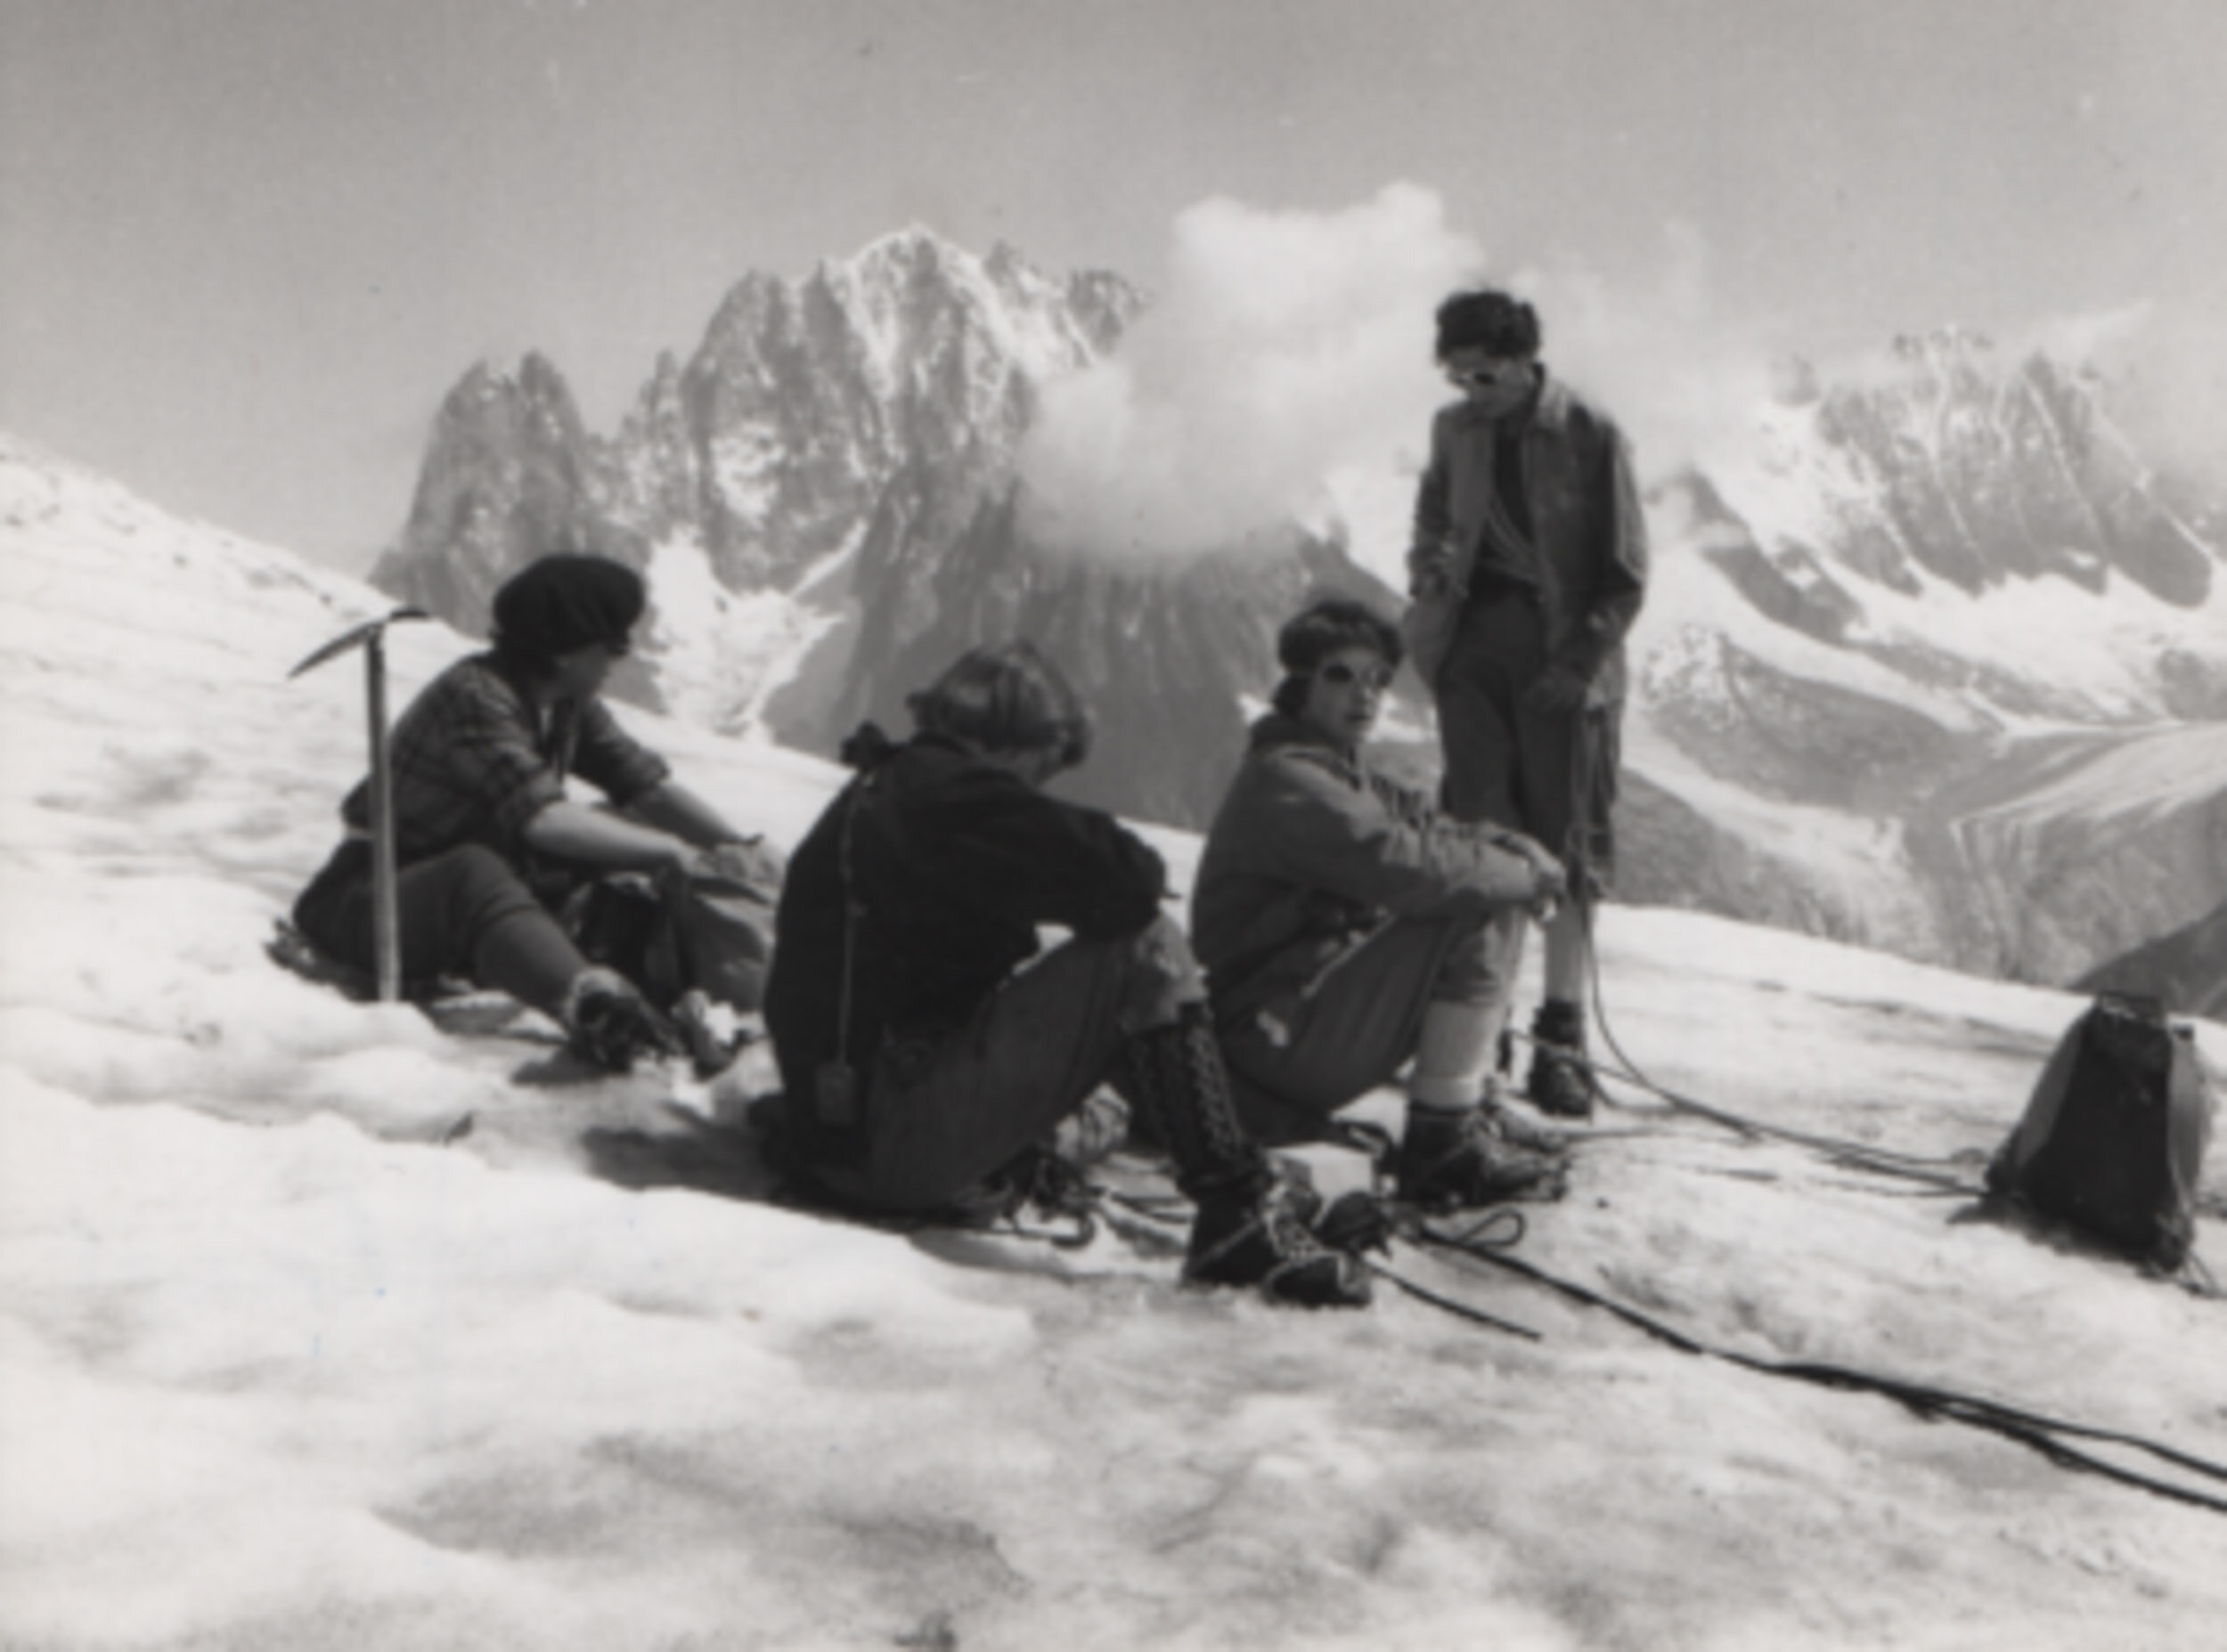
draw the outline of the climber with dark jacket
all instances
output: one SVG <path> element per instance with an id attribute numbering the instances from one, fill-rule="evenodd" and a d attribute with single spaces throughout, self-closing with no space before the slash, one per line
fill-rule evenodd
<path id="1" fill-rule="evenodd" d="M 1271 1142 L 1323 1134 L 1325 1119 L 1407 1069 L 1408 1102 L 1396 1172 L 1399 1198 L 1422 1206 L 1474 1206 L 1560 1191 L 1562 1141 L 1506 1106 L 1489 1070 L 1508 1010 L 1525 923 L 1563 892 L 1562 868 L 1543 847 L 1517 833 L 1445 815 L 1429 797 L 1371 768 L 1361 752 L 1404 648 L 1393 623 L 1357 600 L 1331 597 L 1312 603 L 1281 628 L 1277 648 L 1285 674 L 1210 829 L 1197 875 L 1192 920 L 1243 1121 Z"/>
<path id="2" fill-rule="evenodd" d="M 1236 1125 L 1197 969 L 1179 926 L 1162 911 L 1165 875 L 1159 855 L 1108 815 L 1046 795 L 1045 783 L 1088 755 L 1091 720 L 1071 684 L 1031 643 L 1017 641 L 968 651 L 909 703 L 918 731 L 897 745 L 869 723 L 851 738 L 844 755 L 860 771 L 795 850 L 780 903 L 765 1010 L 784 1084 L 786 1131 L 811 1183 L 836 1202 L 876 1211 L 934 1215 L 968 1208 L 1110 1081 L 1174 1159 L 1179 1184 L 1197 1204 L 1185 1272 L 1200 1283 L 1259 1284 L 1274 1299 L 1311 1306 L 1355 1306 L 1367 1300 L 1367 1275 L 1351 1257 L 1324 1248 L 1306 1225 L 1307 1198 Z M 1068 931 L 1065 942 L 1040 951 L 1040 928 Z"/>
<path id="3" fill-rule="evenodd" d="M 1544 999 L 1530 1029 L 1534 1049 L 1527 1093 L 1546 1111 L 1578 1118 L 1591 1114 L 1597 1092 L 1586 1055 L 1585 991 L 1593 966 L 1592 914 L 1612 878 L 1621 718 L 1626 689 L 1625 639 L 1643 604 L 1648 574 L 1647 530 L 1627 444 L 1613 419 L 1554 378 L 1538 358 L 1542 331 L 1533 306 L 1501 290 L 1457 291 L 1436 311 L 1436 360 L 1462 398 L 1438 411 L 1432 427 L 1430 459 L 1418 486 L 1408 565 L 1413 601 L 1403 623 L 1418 674 L 1434 693 L 1445 763 L 1440 800 L 1450 815 L 1521 832 L 1543 843 L 1566 867 L 1570 888 L 1545 928 Z"/>

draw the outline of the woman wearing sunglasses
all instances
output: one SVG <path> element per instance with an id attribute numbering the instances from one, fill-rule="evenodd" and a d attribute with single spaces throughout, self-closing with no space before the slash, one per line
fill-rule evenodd
<path id="1" fill-rule="evenodd" d="M 1549 847 L 1568 867 L 1571 895 L 1546 926 L 1546 997 L 1532 1025 L 1536 1051 L 1527 1086 L 1531 1101 L 1551 1113 L 1589 1115 L 1595 1092 L 1585 1064 L 1583 996 L 1591 967 L 1590 914 L 1613 868 L 1611 812 L 1617 789 L 1626 633 L 1642 605 L 1647 563 L 1644 521 L 1625 441 L 1612 422 L 1551 378 L 1538 360 L 1541 330 L 1532 306 L 1497 290 L 1456 292 L 1437 311 L 1437 360 L 1462 396 L 1435 417 L 1429 463 L 1419 486 L 1409 563 L 1413 603 L 1404 623 L 1420 674 L 1435 693 L 1445 767 L 1440 800 L 1453 816 L 1523 832 Z"/>
<path id="2" fill-rule="evenodd" d="M 1561 1142 L 1502 1107 L 1488 1075 L 1508 1006 L 1526 916 L 1562 892 L 1562 868 L 1541 846 L 1513 832 L 1453 820 L 1427 796 L 1370 768 L 1362 753 L 1404 647 L 1395 625 L 1362 603 L 1334 596 L 1313 603 L 1281 628 L 1277 652 L 1285 673 L 1209 834 L 1193 895 L 1193 930 L 1244 1121 L 1263 1139 L 1286 1141 L 1323 1135 L 1330 1115 L 1408 1069 L 1407 1116 L 1398 1160 L 1399 1196 L 1426 1207 L 1473 1206 L 1560 1191 Z"/>

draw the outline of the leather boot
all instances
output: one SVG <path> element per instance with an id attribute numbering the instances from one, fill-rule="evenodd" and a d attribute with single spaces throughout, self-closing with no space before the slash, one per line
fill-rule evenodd
<path id="1" fill-rule="evenodd" d="M 1551 999 L 1542 1005 L 1532 1023 L 1533 1055 L 1526 1087 L 1530 1101 L 1542 1111 L 1558 1117 L 1590 1119 L 1598 1090 L 1587 1062 L 1586 1023 L 1581 1007 L 1565 1001 Z"/>
<path id="2" fill-rule="evenodd" d="M 1237 1122 L 1218 1042 L 1203 1005 L 1186 1005 L 1174 1023 L 1132 1035 L 1124 1046 L 1121 1086 L 1175 1161 L 1178 1184 L 1198 1205 L 1187 1248 L 1185 1276 L 1200 1283 L 1257 1285 L 1273 1300 L 1307 1306 L 1359 1306 L 1370 1300 L 1369 1275 L 1356 1257 L 1323 1246 L 1307 1225 L 1308 1203 L 1301 1190 L 1278 1174 Z"/>
<path id="3" fill-rule="evenodd" d="M 615 971 L 597 965 L 579 972 L 567 994 L 562 1013 L 570 1047 L 583 1057 L 610 1072 L 628 1073 L 638 1056 L 675 1056 L 687 1053 L 676 1029 L 650 1006 L 632 983 Z"/>
<path id="4" fill-rule="evenodd" d="M 1563 1192 L 1567 1161 L 1560 1156 L 1530 1152 L 1503 1139 L 1483 1108 L 1442 1109 L 1411 1103 L 1398 1155 L 1396 1185 L 1399 1200 L 1425 1208 L 1475 1208 L 1518 1199 L 1554 1199 Z"/>

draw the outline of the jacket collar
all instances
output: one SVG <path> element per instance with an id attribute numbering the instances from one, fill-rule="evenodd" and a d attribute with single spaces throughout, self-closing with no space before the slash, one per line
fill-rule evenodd
<path id="1" fill-rule="evenodd" d="M 499 652 L 492 649 L 468 657 L 466 663 L 481 669 L 510 691 L 525 711 L 538 736 L 545 734 L 559 717 L 577 714 L 581 701 L 571 696 L 545 704 L 536 695 L 534 680 L 513 663 L 508 663 Z"/>
<path id="2" fill-rule="evenodd" d="M 1296 745 L 1307 748 L 1314 754 L 1335 761 L 1338 765 L 1358 775 L 1361 771 L 1358 754 L 1334 744 L 1301 719 L 1273 710 L 1255 720 L 1249 732 L 1249 748 L 1254 752 Z"/>

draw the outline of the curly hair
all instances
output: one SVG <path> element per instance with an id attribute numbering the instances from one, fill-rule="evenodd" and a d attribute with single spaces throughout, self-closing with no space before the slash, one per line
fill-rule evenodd
<path id="1" fill-rule="evenodd" d="M 919 731 L 957 738 L 993 753 L 1014 753 L 1056 751 L 1061 769 L 1076 768 L 1087 758 L 1092 740 L 1093 722 L 1081 697 L 1053 662 L 1026 639 L 973 647 L 943 671 L 929 687 L 908 696 L 906 704 Z"/>
<path id="2" fill-rule="evenodd" d="M 1317 598 L 1283 625 L 1277 635 L 1277 660 L 1286 673 L 1271 699 L 1277 711 L 1294 716 L 1306 699 L 1308 677 L 1330 655 L 1352 647 L 1366 647 L 1379 655 L 1389 668 L 1398 668 L 1404 657 L 1404 643 L 1396 624 L 1363 601 L 1334 594 Z"/>
<path id="3" fill-rule="evenodd" d="M 1542 341 L 1541 324 L 1532 305 L 1499 289 L 1480 289 L 1456 292 L 1445 299 L 1436 312 L 1436 354 L 1441 361 L 1457 349 L 1477 347 L 1496 357 L 1529 360 L 1538 353 Z"/>

